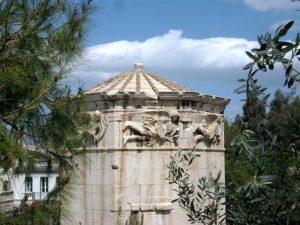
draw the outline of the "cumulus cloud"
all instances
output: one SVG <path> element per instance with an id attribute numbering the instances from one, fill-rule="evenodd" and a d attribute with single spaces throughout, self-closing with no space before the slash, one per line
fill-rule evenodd
<path id="1" fill-rule="evenodd" d="M 205 71 L 215 71 L 215 73 L 209 75 L 211 79 L 227 70 L 239 69 L 249 61 L 244 52 L 256 46 L 256 42 L 250 41 L 240 38 L 233 38 L 219 37 L 204 39 L 192 39 L 183 37 L 182 31 L 178 30 L 171 30 L 164 35 L 152 37 L 141 42 L 137 41 L 120 41 L 97 45 L 87 48 L 84 53 L 83 58 L 72 75 L 78 78 L 92 83 L 102 80 L 116 74 L 120 71 L 127 71 L 132 70 L 134 62 L 140 62 L 145 64 L 145 69 L 152 72 L 170 71 L 185 74 L 196 74 Z"/>
<path id="2" fill-rule="evenodd" d="M 165 34 L 147 39 L 143 41 L 126 41 L 126 40 L 91 46 L 84 51 L 83 56 L 79 61 L 77 65 L 73 65 L 73 71 L 69 80 L 75 87 L 89 88 L 121 72 L 133 70 L 133 64 L 137 62 L 145 63 L 145 70 L 165 77 L 192 89 L 196 91 L 208 94 L 230 98 L 232 99 L 232 106 L 228 106 L 228 111 L 227 115 L 231 120 L 236 114 L 241 112 L 241 102 L 238 101 L 244 96 L 238 96 L 232 92 L 240 85 L 236 80 L 245 76 L 246 72 L 241 68 L 250 61 L 244 52 L 252 48 L 257 47 L 256 41 L 251 41 L 241 38 L 235 38 L 217 37 L 205 39 L 193 39 L 184 37 L 182 31 L 178 30 L 171 30 Z M 276 71 L 271 74 L 266 73 L 260 78 L 260 82 L 265 86 L 282 86 L 282 76 L 274 76 Z"/>
<path id="3" fill-rule="evenodd" d="M 274 10 L 286 10 L 293 9 L 300 6 L 299 2 L 295 1 L 287 0 L 244 0 L 244 4 L 248 5 L 250 7 L 255 10 L 261 11 Z"/>

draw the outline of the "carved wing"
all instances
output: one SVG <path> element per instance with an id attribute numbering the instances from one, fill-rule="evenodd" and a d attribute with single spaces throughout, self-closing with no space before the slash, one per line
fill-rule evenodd
<path id="1" fill-rule="evenodd" d="M 166 130 L 164 129 L 166 129 L 164 124 L 160 121 L 158 121 L 157 126 L 157 133 L 160 138 L 165 138 L 165 136 Z"/>
<path id="2" fill-rule="evenodd" d="M 204 119 L 206 121 L 207 120 L 207 116 L 208 115 L 204 114 L 198 113 L 200 114 L 196 114 L 194 117 L 193 122 L 196 123 L 201 123 Z"/>
<path id="3" fill-rule="evenodd" d="M 208 125 L 213 123 L 218 119 L 218 115 L 216 114 L 197 114 L 194 118 L 194 122 L 199 123 L 201 123 L 203 120 L 204 119 Z"/>
<path id="4" fill-rule="evenodd" d="M 215 114 L 209 114 L 207 115 L 206 116 L 206 120 L 208 124 L 212 124 L 212 123 L 216 122 L 219 116 Z"/>
<path id="5" fill-rule="evenodd" d="M 95 138 L 96 143 L 98 143 L 102 138 L 106 130 L 107 126 L 107 121 L 105 117 L 106 116 L 101 116 L 100 122 L 96 125 L 95 134 L 94 138 Z"/>

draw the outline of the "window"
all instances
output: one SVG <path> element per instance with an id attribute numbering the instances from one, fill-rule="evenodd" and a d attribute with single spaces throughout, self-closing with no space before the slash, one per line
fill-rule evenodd
<path id="1" fill-rule="evenodd" d="M 56 187 L 58 187 L 60 183 L 60 180 L 58 175 L 56 178 Z"/>
<path id="2" fill-rule="evenodd" d="M 32 177 L 26 177 L 25 180 L 25 193 L 32 193 Z"/>
<path id="3" fill-rule="evenodd" d="M 186 100 L 182 100 L 182 105 L 183 109 L 186 109 L 190 107 L 190 101 Z"/>
<path id="4" fill-rule="evenodd" d="M 41 176 L 40 181 L 41 192 L 48 192 L 48 177 L 42 177 Z"/>
<path id="5" fill-rule="evenodd" d="M 3 181 L 3 192 L 6 192 L 11 191 L 10 182 L 11 181 Z"/>

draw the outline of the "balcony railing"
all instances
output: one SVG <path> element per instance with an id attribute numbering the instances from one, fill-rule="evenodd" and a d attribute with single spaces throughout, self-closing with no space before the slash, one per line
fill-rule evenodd
<path id="1" fill-rule="evenodd" d="M 48 193 L 49 192 L 27 192 L 22 194 L 24 194 L 24 196 L 27 196 L 28 200 L 33 200 L 31 201 L 37 200 L 41 200 L 45 199 Z"/>

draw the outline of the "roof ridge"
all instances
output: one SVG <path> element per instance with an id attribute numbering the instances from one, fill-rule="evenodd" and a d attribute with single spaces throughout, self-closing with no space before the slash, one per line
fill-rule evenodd
<path id="1" fill-rule="evenodd" d="M 184 90 L 190 91 L 191 89 L 188 88 L 173 81 L 171 81 L 161 76 L 156 75 L 152 73 L 149 73 L 153 79 L 154 79 L 158 81 L 170 89 L 174 91 L 177 91 L 182 92 Z"/>
<path id="2" fill-rule="evenodd" d="M 157 95 L 159 91 L 158 90 L 155 86 L 151 80 L 148 76 L 151 76 L 146 72 L 144 73 L 143 74 L 144 78 L 147 80 L 153 91 L 154 91 Z M 145 75 L 146 73 L 146 77 Z"/>
<path id="3" fill-rule="evenodd" d="M 116 87 L 116 86 L 122 82 L 123 82 L 123 81 L 126 77 L 126 73 L 122 73 L 121 76 L 118 77 L 121 79 L 118 80 L 117 78 L 115 83 L 114 83 L 108 88 L 105 90 L 109 89 L 112 89 Z M 114 81 L 115 80 L 111 81 L 114 82 Z"/>
<path id="4" fill-rule="evenodd" d="M 125 82 L 119 90 L 119 91 L 123 92 L 121 91 L 125 91 L 124 90 L 130 81 L 131 79 L 132 81 L 132 79 L 135 74 L 133 73 L 126 73 L 129 74 L 129 78 L 128 76 Z"/>
<path id="5" fill-rule="evenodd" d="M 107 80 L 102 81 L 94 86 L 95 87 L 90 88 L 86 90 L 85 91 L 85 92 L 89 92 L 93 90 L 94 89 L 99 89 L 103 86 L 108 83 L 113 82 L 113 80 L 117 79 L 123 75 L 125 74 L 123 73 L 121 73 L 117 75 L 112 77 Z"/>
<path id="6" fill-rule="evenodd" d="M 139 93 L 141 92 L 141 79 L 140 81 L 141 77 L 140 79 L 141 72 L 139 71 L 137 71 L 136 76 L 136 92 Z"/>

